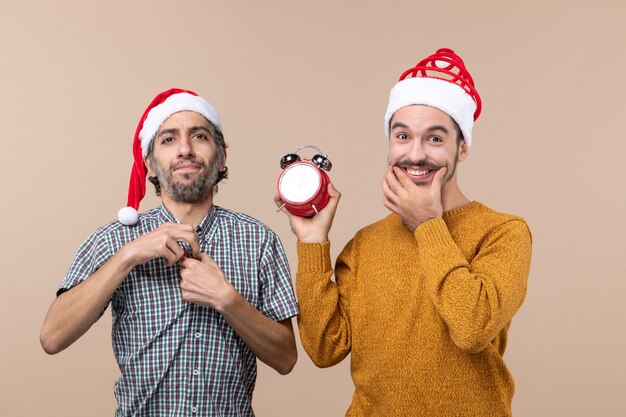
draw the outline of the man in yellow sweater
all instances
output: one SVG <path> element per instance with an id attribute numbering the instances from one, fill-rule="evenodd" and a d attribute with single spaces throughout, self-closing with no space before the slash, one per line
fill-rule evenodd
<path id="1" fill-rule="evenodd" d="M 326 208 L 310 219 L 287 214 L 298 241 L 297 294 L 300 308 L 299 327 L 302 344 L 315 364 L 324 367 L 335 365 L 351 353 L 351 370 L 355 391 L 347 416 L 424 416 L 433 417 L 510 416 L 514 385 L 503 359 L 510 322 L 525 298 L 531 255 L 531 235 L 523 218 L 497 212 L 478 202 L 470 200 L 459 190 L 456 165 L 466 158 L 471 145 L 473 121 L 480 115 L 481 102 L 472 79 L 460 57 L 448 49 L 441 49 L 403 74 L 391 91 L 384 128 L 389 139 L 388 167 L 382 182 L 385 206 L 392 212 L 389 216 L 358 231 L 337 259 L 333 282 L 328 235 L 340 196 L 333 186 L 329 186 L 330 201 Z"/>

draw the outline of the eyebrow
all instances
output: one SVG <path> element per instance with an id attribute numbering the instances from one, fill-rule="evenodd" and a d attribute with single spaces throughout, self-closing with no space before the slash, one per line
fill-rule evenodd
<path id="1" fill-rule="evenodd" d="M 200 125 L 196 125 L 189 128 L 188 130 L 190 133 L 194 133 L 199 131 L 203 131 L 209 134 L 210 135 L 214 134 L 213 133 L 208 127 Z M 158 137 L 160 137 L 164 135 L 174 134 L 178 134 L 180 129 L 176 128 L 169 128 L 171 129 L 166 129 L 159 132 L 157 136 Z"/>
<path id="2" fill-rule="evenodd" d="M 429 127 L 427 130 L 427 132 L 441 131 L 445 133 L 446 134 L 450 133 L 449 132 L 447 128 L 441 125 L 436 125 Z"/>
<path id="3" fill-rule="evenodd" d="M 449 134 L 449 130 L 445 127 L 442 125 L 434 125 L 429 127 L 426 131 L 427 133 L 431 133 L 437 131 L 441 131 L 446 134 Z M 391 130 L 393 130 L 397 128 L 405 129 L 409 129 L 409 126 L 403 123 L 399 122 L 394 122 L 392 126 L 391 125 Z"/>
<path id="4" fill-rule="evenodd" d="M 408 129 L 409 126 L 404 124 L 400 122 L 394 122 L 391 127 L 391 130 L 393 130 L 397 128 Z"/>
<path id="5" fill-rule="evenodd" d="M 195 133 L 199 131 L 202 131 L 206 133 L 210 136 L 213 136 L 213 131 L 207 127 L 202 125 L 198 125 L 191 127 L 189 130 L 190 133 Z"/>
<path id="6" fill-rule="evenodd" d="M 158 137 L 160 137 L 164 135 L 174 134 L 179 132 L 179 129 L 177 128 L 169 128 L 171 129 L 166 129 L 159 132 L 157 136 Z"/>

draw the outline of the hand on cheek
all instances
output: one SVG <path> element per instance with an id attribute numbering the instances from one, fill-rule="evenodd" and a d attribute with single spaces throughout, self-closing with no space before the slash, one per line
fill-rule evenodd
<path id="1" fill-rule="evenodd" d="M 443 210 L 441 200 L 441 190 L 444 178 L 447 171 L 446 167 L 440 168 L 434 175 L 431 185 L 427 187 L 418 186 L 409 179 L 402 169 L 394 166 L 389 166 L 382 183 L 385 207 L 398 214 L 409 231 L 414 232 L 417 227 L 426 221 L 434 218 L 441 217 Z"/>

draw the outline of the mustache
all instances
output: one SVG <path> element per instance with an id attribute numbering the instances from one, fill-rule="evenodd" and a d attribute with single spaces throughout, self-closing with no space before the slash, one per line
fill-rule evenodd
<path id="1" fill-rule="evenodd" d="M 405 167 L 409 167 L 425 169 L 432 170 L 438 170 L 441 166 L 428 161 L 424 159 L 416 162 L 406 159 L 396 163 L 395 166 L 402 168 Z"/>
<path id="2" fill-rule="evenodd" d="M 170 166 L 169 171 L 172 172 L 182 165 L 185 164 L 192 163 L 202 168 L 207 168 L 208 166 L 204 161 L 193 158 L 188 158 L 190 159 L 183 159 L 179 161 L 175 162 L 171 165 Z"/>

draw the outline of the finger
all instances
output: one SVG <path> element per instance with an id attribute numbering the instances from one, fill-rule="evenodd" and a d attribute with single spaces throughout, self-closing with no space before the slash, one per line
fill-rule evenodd
<path id="1" fill-rule="evenodd" d="M 396 168 L 393 166 L 389 166 L 385 176 L 386 181 L 389 188 L 392 193 L 399 196 L 403 189 L 402 184 L 398 180 L 397 176 L 394 170 Z"/>
<path id="2" fill-rule="evenodd" d="M 166 266 L 170 266 L 174 265 L 177 261 L 178 259 L 174 252 L 166 245 L 167 246 L 160 251 L 159 250 L 159 255 L 165 259 L 165 264 Z"/>
<path id="3" fill-rule="evenodd" d="M 388 196 L 392 201 L 397 201 L 403 197 L 406 193 L 401 183 L 399 182 L 393 166 L 389 166 L 386 174 L 383 179 L 384 186 L 386 187 Z M 400 175 L 404 175 L 401 172 Z"/>
<path id="4" fill-rule="evenodd" d="M 214 263 L 215 261 L 206 253 L 202 252 L 201 254 L 200 252 L 200 256 L 199 260 L 202 262 L 209 264 L 213 262 Z"/>
<path id="5" fill-rule="evenodd" d="M 211 258 L 208 254 L 202 252 L 201 257 L 202 257 L 201 261 L 207 265 L 209 266 L 208 273 L 209 273 L 208 277 L 216 277 L 223 276 L 225 280 L 226 279 L 224 274 L 223 272 L 215 260 Z"/>
<path id="6" fill-rule="evenodd" d="M 189 266 L 192 261 L 192 259 L 184 256 L 178 260 L 179 265 L 183 268 L 185 268 L 189 267 Z"/>
<path id="7" fill-rule="evenodd" d="M 192 257 L 197 259 L 200 253 L 199 242 L 198 234 L 194 226 L 187 224 L 180 225 L 179 234 L 180 239 L 176 239 L 186 242 L 190 245 L 191 249 Z"/>
<path id="8" fill-rule="evenodd" d="M 163 256 L 167 259 L 166 265 L 170 266 L 173 265 L 181 259 L 185 254 L 185 252 L 179 245 L 176 241 L 168 240 L 165 246 Z"/>
<path id="9" fill-rule="evenodd" d="M 335 198 L 340 199 L 341 197 L 341 193 L 335 188 L 334 184 L 330 183 L 329 182 L 327 189 L 328 193 L 331 198 Z"/>
<path id="10" fill-rule="evenodd" d="M 168 235 L 169 236 L 177 241 L 185 242 L 190 245 L 191 249 L 191 253 L 192 257 L 197 259 L 200 252 L 198 236 L 193 226 L 186 224 L 185 225 L 179 224 L 170 231 Z"/>
<path id="11" fill-rule="evenodd" d="M 336 210 L 339 203 L 339 201 L 341 197 L 341 193 L 336 189 L 332 183 L 329 183 L 327 187 L 327 191 L 329 196 L 329 200 L 327 204 L 327 205 L 328 210 L 334 213 Z"/>
<path id="12" fill-rule="evenodd" d="M 437 170 L 437 171 L 433 177 L 432 186 L 433 187 L 440 190 L 442 186 L 443 180 L 447 172 L 447 167 L 442 167 Z"/>
<path id="13" fill-rule="evenodd" d="M 181 295 L 183 299 L 187 301 L 187 299 L 189 296 L 189 292 L 191 288 L 191 281 L 188 277 L 188 269 L 181 269 L 180 273 L 180 277 L 179 286 L 181 290 Z"/>
<path id="14" fill-rule="evenodd" d="M 199 258 L 200 251 L 198 239 L 196 232 L 185 235 L 178 235 L 177 242 L 182 249 L 181 243 L 187 243 L 191 250 L 184 249 L 184 255 L 195 259 Z"/>
<path id="15" fill-rule="evenodd" d="M 387 180 L 386 175 L 383 179 L 382 186 L 383 195 L 386 200 L 393 201 L 397 201 L 398 197 L 390 188 L 388 183 Z"/>
<path id="16" fill-rule="evenodd" d="M 387 196 L 383 196 L 383 202 L 385 207 L 393 212 L 397 212 L 397 205 L 386 197 Z"/>
<path id="17" fill-rule="evenodd" d="M 401 168 L 393 166 L 393 170 L 395 178 L 399 181 L 399 182 L 403 188 L 404 189 L 415 186 L 415 185 L 411 179 L 407 176 Z"/>
<path id="18" fill-rule="evenodd" d="M 187 243 L 189 243 L 192 251 L 192 255 L 194 259 L 199 259 L 200 253 L 199 241 L 198 236 L 194 228 L 194 232 L 192 234 L 191 241 Z"/>

